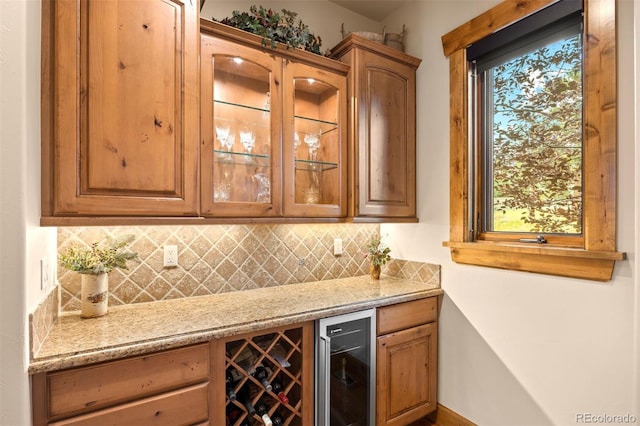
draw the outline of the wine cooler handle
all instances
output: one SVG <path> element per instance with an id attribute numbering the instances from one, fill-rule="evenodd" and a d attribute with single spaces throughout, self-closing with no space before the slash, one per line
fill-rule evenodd
<path id="1" fill-rule="evenodd" d="M 329 395 L 330 386 L 331 350 L 330 352 L 331 344 L 331 338 L 320 333 L 320 353 L 324 358 L 324 367 L 321 371 L 322 375 L 319 379 L 324 381 L 324 390 L 321 394 L 322 401 L 320 409 L 322 410 L 325 424 L 328 424 L 328 419 L 330 418 Z"/>

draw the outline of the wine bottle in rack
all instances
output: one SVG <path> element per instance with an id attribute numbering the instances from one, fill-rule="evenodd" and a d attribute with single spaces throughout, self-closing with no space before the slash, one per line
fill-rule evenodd
<path id="1" fill-rule="evenodd" d="M 226 393 L 230 401 L 232 401 L 236 400 L 237 396 L 234 390 L 234 384 L 238 381 L 234 379 L 231 369 L 228 369 L 226 373 Z"/>
<path id="2" fill-rule="evenodd" d="M 272 384 L 272 389 L 273 391 L 278 397 L 283 404 L 288 404 L 289 400 L 287 396 L 284 392 L 284 389 L 281 383 L 275 380 Z"/>
<path id="3" fill-rule="evenodd" d="M 271 419 L 268 413 L 268 407 L 262 399 L 260 399 L 257 403 L 255 407 L 255 409 L 258 414 L 261 418 L 265 426 L 272 426 L 273 424 Z"/>
<path id="4" fill-rule="evenodd" d="M 280 343 L 276 343 L 273 347 L 270 352 L 270 355 L 279 363 L 281 367 L 286 368 L 290 367 L 292 365 L 287 361 L 286 356 L 286 352 L 285 350 Z"/>
<path id="5" fill-rule="evenodd" d="M 272 386 L 269 381 L 269 373 L 265 367 L 263 366 L 257 366 L 255 370 L 255 372 L 254 377 L 259 380 L 267 391 L 271 391 L 272 390 Z"/>
<path id="6" fill-rule="evenodd" d="M 273 426 L 280 426 L 284 425 L 284 420 L 283 418 L 278 411 L 277 411 L 272 414 L 271 419 Z"/>
<path id="7" fill-rule="evenodd" d="M 236 359 L 235 362 L 245 370 L 247 374 L 252 375 L 255 373 L 255 369 L 256 355 L 252 349 L 247 345 L 240 353 Z"/>
<path id="8" fill-rule="evenodd" d="M 246 409 L 249 416 L 251 416 L 256 413 L 255 407 L 252 403 L 249 393 L 244 388 L 237 392 L 237 399 L 243 404 Z"/>
<path id="9" fill-rule="evenodd" d="M 227 424 L 233 425 L 239 418 L 242 414 L 242 411 L 236 406 L 232 404 L 228 406 L 227 405 L 226 414 Z"/>

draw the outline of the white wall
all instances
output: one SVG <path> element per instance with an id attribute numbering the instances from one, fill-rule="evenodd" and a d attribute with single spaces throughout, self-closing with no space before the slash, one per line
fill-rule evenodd
<path id="1" fill-rule="evenodd" d="M 38 228 L 40 202 L 40 2 L 36 0 L 10 0 L 0 2 L 0 94 L 0 308 L 0 425 L 26 425 L 30 423 L 30 405 L 28 376 L 26 372 L 28 365 L 28 314 L 46 294 L 39 286 L 40 273 L 39 259 L 47 255 L 50 260 L 50 273 L 54 272 L 55 252 L 55 229 Z"/>
<path id="2" fill-rule="evenodd" d="M 440 332 L 439 402 L 480 425 L 576 425 L 576 413 L 620 415 L 631 413 L 640 419 L 634 386 L 638 387 L 638 345 L 634 346 L 634 335 L 638 336 L 638 296 L 633 287 L 638 285 L 637 260 L 639 212 L 636 198 L 640 181 L 634 163 L 640 141 L 634 138 L 633 68 L 633 0 L 619 0 L 619 144 L 618 249 L 627 252 L 630 260 L 617 263 L 612 282 L 602 283 L 454 264 L 442 242 L 448 239 L 449 188 L 447 184 L 449 152 L 448 109 L 448 62 L 442 53 L 441 36 L 499 2 L 495 0 L 412 1 L 384 21 L 390 27 L 407 24 L 407 52 L 424 59 L 418 73 L 418 196 L 420 224 L 382 225 L 382 233 L 388 234 L 393 254 L 401 258 L 434 262 L 442 264 L 442 284 L 446 294 L 442 308 Z"/>
<path id="3" fill-rule="evenodd" d="M 640 123 L 640 89 L 634 118 L 633 78 L 632 0 L 620 0 L 620 58 L 619 249 L 628 253 L 630 259 L 617 265 L 612 282 L 605 284 L 453 264 L 441 244 L 448 236 L 448 64 L 441 51 L 440 36 L 495 4 L 498 0 L 418 0 L 399 10 L 385 22 L 390 29 L 407 25 L 407 51 L 423 59 L 418 76 L 418 195 L 420 223 L 413 225 L 384 225 L 383 232 L 389 234 L 395 257 L 441 263 L 445 296 L 440 327 L 440 402 L 482 425 L 575 424 L 575 412 L 622 414 L 638 409 L 638 375 L 640 368 L 638 348 L 638 332 L 640 297 L 638 286 L 640 207 L 635 195 L 640 185 L 640 172 L 634 168 L 634 157 L 640 165 L 640 129 L 634 143 L 634 119 Z M 29 424 L 29 403 L 27 374 L 27 316 L 45 294 L 39 288 L 39 259 L 46 255 L 55 260 L 55 229 L 37 227 L 39 212 L 39 100 L 40 2 L 36 0 L 0 0 L 0 111 L 0 426 Z M 380 26 L 326 2 L 264 2 L 265 6 L 299 11 L 302 19 L 325 40 L 324 49 L 338 42 L 341 21 L 350 30 L 378 31 Z M 636 27 L 640 26 L 640 2 L 636 2 Z M 244 10 L 243 3 L 235 2 L 233 8 Z"/>

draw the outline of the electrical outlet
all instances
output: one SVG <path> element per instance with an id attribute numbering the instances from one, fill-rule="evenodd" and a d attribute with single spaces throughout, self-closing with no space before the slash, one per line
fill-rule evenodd
<path id="1" fill-rule="evenodd" d="M 48 257 L 45 257 L 40 260 L 41 272 L 41 290 L 47 290 L 49 287 L 51 279 L 50 274 L 49 264 L 49 260 Z"/>
<path id="2" fill-rule="evenodd" d="M 178 267 L 178 250 L 177 245 L 164 245 L 164 256 L 163 267 Z"/>
<path id="3" fill-rule="evenodd" d="M 343 250 L 342 239 L 340 238 L 334 238 L 334 242 L 333 251 L 334 256 L 339 256 L 343 254 Z"/>

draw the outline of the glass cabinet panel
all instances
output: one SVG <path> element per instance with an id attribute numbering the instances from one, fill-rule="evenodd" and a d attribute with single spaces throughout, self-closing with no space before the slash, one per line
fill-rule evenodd
<path id="1" fill-rule="evenodd" d="M 280 215 L 279 167 L 274 166 L 274 158 L 279 162 L 281 147 L 280 140 L 281 102 L 277 82 L 281 73 L 281 62 L 262 52 L 214 38 L 202 37 L 202 74 L 201 129 L 204 145 L 201 150 L 202 209 L 203 215 L 234 217 Z"/>
<path id="2" fill-rule="evenodd" d="M 270 71 L 248 60 L 236 56 L 214 55 L 214 71 L 213 106 L 215 139 L 212 171 L 214 185 L 213 202 L 252 202 L 271 203 L 270 184 L 272 180 L 271 171 L 271 151 L 270 118 L 271 102 Z"/>
<path id="3" fill-rule="evenodd" d="M 288 195 L 289 205 L 285 204 L 285 214 L 308 216 L 341 216 L 343 209 L 343 197 L 344 193 L 343 178 L 343 123 L 342 115 L 346 107 L 342 85 L 345 80 L 336 74 L 322 73 L 308 67 L 304 67 L 299 64 L 289 64 L 291 71 L 292 106 L 290 110 L 293 116 L 291 142 L 285 135 L 285 145 L 292 143 L 293 171 L 290 182 L 285 178 L 286 191 L 292 194 L 285 194 L 285 201 Z"/>
<path id="4" fill-rule="evenodd" d="M 336 204 L 335 193 L 330 190 L 331 181 L 335 181 L 338 171 L 339 151 L 336 147 L 340 141 L 336 136 L 338 127 L 337 118 L 337 90 L 329 84 L 309 78 L 296 78 L 294 82 L 295 92 L 295 103 L 294 107 L 295 127 L 294 141 L 295 149 L 295 203 L 300 204 Z"/>

